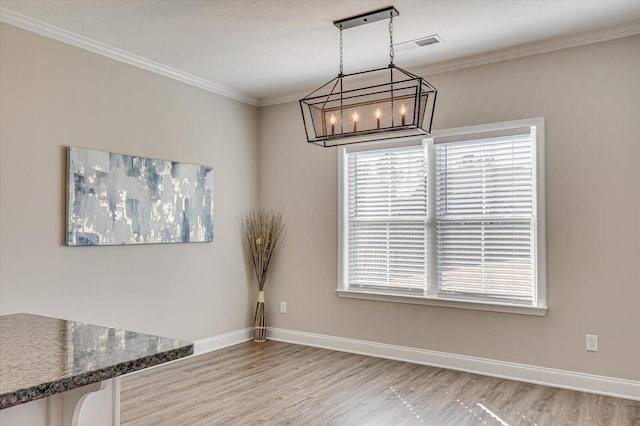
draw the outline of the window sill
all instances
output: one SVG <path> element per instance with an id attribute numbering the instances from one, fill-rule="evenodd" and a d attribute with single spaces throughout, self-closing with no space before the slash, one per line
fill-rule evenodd
<path id="1" fill-rule="evenodd" d="M 438 298 L 431 298 L 403 295 L 393 295 L 380 293 L 366 292 L 347 290 L 336 290 L 336 293 L 341 297 L 361 299 L 377 301 L 401 303 L 424 305 L 453 308 L 497 312 L 526 315 L 539 316 L 545 316 L 547 311 L 547 307 L 520 306 L 522 305 L 492 303 L 490 302 L 466 301 Z"/>

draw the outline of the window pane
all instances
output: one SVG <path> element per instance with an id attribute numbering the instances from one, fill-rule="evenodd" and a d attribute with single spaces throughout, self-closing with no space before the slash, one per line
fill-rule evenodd
<path id="1" fill-rule="evenodd" d="M 359 152 L 349 154 L 348 184 L 349 200 L 349 217 L 410 216 L 424 216 L 427 212 L 426 169 L 426 149 L 422 146 L 413 147 L 390 150 Z"/>
<path id="2" fill-rule="evenodd" d="M 411 291 L 416 290 L 422 293 L 426 274 L 425 226 L 424 221 L 408 221 L 404 222 L 384 221 L 367 221 L 363 222 L 351 221 L 349 225 L 349 253 L 348 278 L 350 287 L 387 289 Z"/>
<path id="3" fill-rule="evenodd" d="M 533 215 L 532 144 L 530 134 L 521 136 L 468 141 L 436 145 L 436 206 L 438 215 Z"/>
<path id="4" fill-rule="evenodd" d="M 520 303 L 533 304 L 535 300 L 534 253 L 534 195 L 532 144 L 531 135 L 521 135 L 442 144 L 436 145 L 436 232 L 438 293 L 451 296 L 457 295 L 485 299 L 497 298 Z"/>
<path id="5" fill-rule="evenodd" d="M 533 250 L 533 224 L 531 219 L 519 221 L 478 221 L 438 220 L 436 237 L 438 250 L 437 260 L 439 293 L 465 294 L 481 297 L 493 297 L 513 299 L 530 304 L 533 303 L 534 293 L 533 281 L 534 277 Z"/>
<path id="6" fill-rule="evenodd" d="M 401 148 L 348 153 L 348 272 L 347 276 L 349 289 L 372 289 L 388 292 L 424 292 L 427 263 L 426 253 L 427 173 L 426 148 L 422 145 Z"/>

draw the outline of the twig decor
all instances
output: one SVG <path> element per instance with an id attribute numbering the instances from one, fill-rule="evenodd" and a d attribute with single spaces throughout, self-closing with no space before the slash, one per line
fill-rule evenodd
<path id="1" fill-rule="evenodd" d="M 285 228 L 282 213 L 271 210 L 256 209 L 242 215 L 241 220 L 241 230 L 244 236 L 251 258 L 254 268 L 259 290 L 254 321 L 254 341 L 263 343 L 266 339 L 266 323 L 264 311 L 264 287 L 271 262 L 274 254 L 282 238 Z"/>

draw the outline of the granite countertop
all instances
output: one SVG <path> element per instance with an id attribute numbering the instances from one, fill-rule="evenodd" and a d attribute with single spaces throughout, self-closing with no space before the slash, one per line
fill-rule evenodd
<path id="1" fill-rule="evenodd" d="M 6 408 L 104 380 L 184 357 L 193 354 L 193 343 L 130 331 L 29 314 L 0 315 L 0 409 Z"/>

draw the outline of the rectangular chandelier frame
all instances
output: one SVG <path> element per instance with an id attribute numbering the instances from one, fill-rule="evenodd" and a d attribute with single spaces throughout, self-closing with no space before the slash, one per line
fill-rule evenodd
<path id="1" fill-rule="evenodd" d="M 437 91 L 434 87 L 423 78 L 391 64 L 387 67 L 337 76 L 299 101 L 302 112 L 307 141 L 320 146 L 329 147 L 362 142 L 428 135 L 431 131 Z"/>

